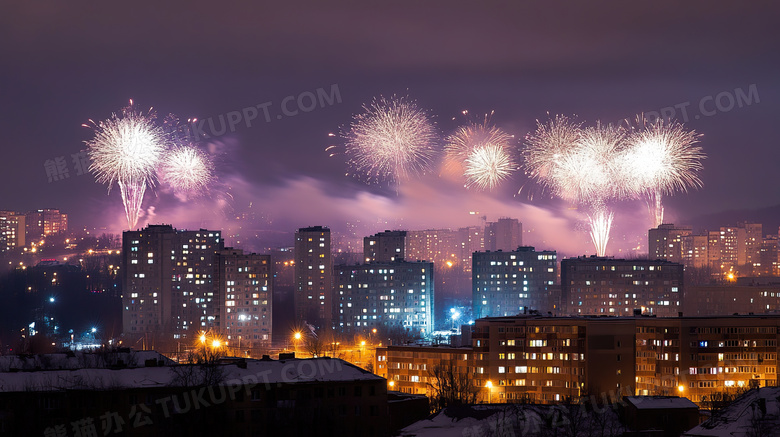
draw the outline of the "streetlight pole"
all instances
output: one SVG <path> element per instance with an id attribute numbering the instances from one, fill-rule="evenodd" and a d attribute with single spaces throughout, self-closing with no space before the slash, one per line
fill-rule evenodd
<path id="1" fill-rule="evenodd" d="M 297 358 L 298 348 L 298 343 L 302 336 L 300 332 L 295 332 L 293 337 L 294 339 L 294 352 Z"/>

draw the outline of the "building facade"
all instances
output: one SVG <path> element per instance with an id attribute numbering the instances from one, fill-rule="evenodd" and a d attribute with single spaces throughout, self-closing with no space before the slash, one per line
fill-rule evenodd
<path id="1" fill-rule="evenodd" d="M 240 249 L 225 249 L 217 253 L 215 283 L 218 288 L 217 295 L 221 302 L 220 309 L 220 316 L 217 323 L 219 332 L 225 337 L 231 346 L 238 348 L 239 356 L 243 356 L 243 350 L 254 351 L 270 347 L 272 339 L 272 321 L 273 273 L 270 255 L 246 254 Z"/>
<path id="2" fill-rule="evenodd" d="M 403 260 L 406 256 L 406 245 L 407 231 L 391 231 L 387 230 L 371 236 L 365 237 L 363 250 L 365 262 L 390 262 Z"/>
<path id="3" fill-rule="evenodd" d="M 201 229 L 197 231 L 178 230 L 169 225 L 150 225 L 139 231 L 127 231 L 123 233 L 122 266 L 123 294 L 123 331 L 126 336 L 135 337 L 148 334 L 161 335 L 167 340 L 183 340 L 196 338 L 202 331 L 217 330 L 220 302 L 216 295 L 218 289 L 213 282 L 217 252 L 224 249 L 224 242 L 219 231 Z"/>
<path id="4" fill-rule="evenodd" d="M 460 362 L 456 367 L 469 374 L 481 402 L 530 402 L 548 404 L 594 396 L 616 398 L 633 395 L 681 396 L 701 405 L 718 393 L 735 393 L 755 387 L 775 386 L 777 382 L 778 329 L 780 325 L 780 316 L 666 317 L 637 316 L 624 317 L 561 317 L 521 316 L 478 319 L 473 327 L 471 352 L 465 348 L 456 348 Z M 448 361 L 453 351 L 415 346 L 394 346 L 377 350 L 377 369 L 403 390 L 412 393 L 424 393 L 432 378 L 431 365 Z"/>
<path id="5" fill-rule="evenodd" d="M 780 314 L 780 282 L 776 278 L 772 281 L 759 278 L 739 278 L 736 283 L 729 283 L 706 285 L 686 286 L 683 313 L 690 316 L 719 316 L 737 314 Z"/>
<path id="6" fill-rule="evenodd" d="M 26 231 L 26 239 L 32 241 L 36 240 L 43 237 L 68 230 L 68 215 L 65 213 L 61 213 L 59 209 L 39 209 L 39 210 L 28 212 L 25 219 Z"/>
<path id="7" fill-rule="evenodd" d="M 294 263 L 295 285 L 294 301 L 295 313 L 296 322 L 305 322 L 319 328 L 331 329 L 333 325 L 333 296 L 331 238 L 330 228 L 321 226 L 297 229 L 295 236 L 295 259 Z"/>
<path id="8" fill-rule="evenodd" d="M 434 324 L 434 276 L 433 263 L 422 261 L 409 262 L 397 261 L 384 263 L 373 263 L 357 265 L 339 265 L 334 268 L 335 287 L 337 299 L 337 309 L 338 325 L 341 330 L 349 332 L 367 331 L 376 328 L 391 330 L 401 329 L 413 331 L 425 336 L 432 332 Z"/>
<path id="9" fill-rule="evenodd" d="M 708 237 L 707 235 L 690 235 L 683 238 L 683 246 L 684 250 L 682 263 L 687 267 L 691 267 L 699 269 L 707 268 L 709 266 Z"/>
<path id="10" fill-rule="evenodd" d="M 690 227 L 675 226 L 674 224 L 662 224 L 655 228 L 648 230 L 648 237 L 649 259 L 661 259 L 682 264 L 688 249 L 685 246 L 687 236 L 688 238 L 693 233 Z"/>
<path id="11" fill-rule="evenodd" d="M 0 211 L 0 252 L 12 251 L 24 247 L 26 243 L 26 215 L 10 211 Z"/>
<path id="12" fill-rule="evenodd" d="M 683 265 L 662 260 L 632 260 L 597 257 L 593 256 L 564 259 L 561 264 L 561 284 L 562 302 L 567 315 L 604 315 L 623 316 L 633 314 L 634 309 L 640 309 L 642 314 L 655 315 L 662 317 L 676 316 L 682 309 L 683 291 Z"/>
<path id="13" fill-rule="evenodd" d="M 495 222 L 488 222 L 485 227 L 485 250 L 492 251 L 512 251 L 523 245 L 522 234 L 522 224 L 517 219 L 509 218 L 500 218 Z"/>
<path id="14" fill-rule="evenodd" d="M 557 255 L 555 251 L 536 251 L 534 247 L 520 247 L 513 251 L 477 252 L 473 253 L 472 280 L 472 306 L 474 318 L 506 316 L 515 315 L 532 310 L 547 312 L 554 309 L 549 295 L 558 278 Z"/>

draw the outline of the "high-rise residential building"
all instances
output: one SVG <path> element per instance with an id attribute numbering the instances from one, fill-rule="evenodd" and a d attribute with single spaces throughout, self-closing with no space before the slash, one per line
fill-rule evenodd
<path id="1" fill-rule="evenodd" d="M 729 282 L 718 284 L 696 285 L 686 285 L 683 312 L 686 316 L 719 316 L 737 314 L 780 314 L 780 282 L 771 277 L 738 278 L 735 282 Z"/>
<path id="2" fill-rule="evenodd" d="M 549 298 L 551 289 L 557 281 L 558 273 L 556 251 L 536 251 L 534 247 L 520 247 L 513 251 L 497 251 L 475 252 L 473 256 L 472 279 L 472 302 L 474 318 L 515 315 L 532 310 L 547 312 L 553 310 L 553 305 Z"/>
<path id="3" fill-rule="evenodd" d="M 780 274 L 778 260 L 778 235 L 768 235 L 763 239 L 759 257 L 759 265 L 754 267 L 754 274 L 769 276 L 777 276 Z"/>
<path id="4" fill-rule="evenodd" d="M 485 250 L 485 242 L 484 238 L 485 230 L 481 227 L 473 226 L 471 227 L 458 228 L 458 234 L 457 241 L 460 246 L 461 260 L 461 264 L 465 272 L 471 272 L 473 255 L 474 252 L 481 252 Z"/>
<path id="5" fill-rule="evenodd" d="M 708 235 L 690 235 L 683 238 L 683 246 L 684 250 L 682 263 L 687 267 L 702 268 L 708 267 Z"/>
<path id="6" fill-rule="evenodd" d="M 480 227 L 465 227 L 454 230 L 450 229 L 433 229 L 413 231 L 407 231 L 406 239 L 405 260 L 426 260 L 433 261 L 437 269 L 454 270 L 467 273 L 471 271 L 473 252 L 484 251 L 484 230 Z"/>
<path id="7" fill-rule="evenodd" d="M 219 231 L 201 229 L 196 231 L 178 230 L 169 225 L 150 225 L 140 231 L 125 231 L 123 235 L 122 258 L 123 302 L 123 330 L 125 335 L 132 337 L 148 334 L 152 334 L 166 340 L 193 339 L 203 331 L 216 330 L 220 304 L 213 279 L 215 271 L 216 253 L 225 247 Z"/>
<path id="8" fill-rule="evenodd" d="M 273 269 L 270 255 L 261 255 L 253 253 L 244 254 L 240 249 L 228 248 L 217 253 L 216 260 L 217 267 L 214 281 L 218 289 L 218 297 L 222 303 L 220 307 L 219 330 L 233 346 L 243 349 L 256 349 L 270 346 L 272 338 Z"/>
<path id="9" fill-rule="evenodd" d="M 457 236 L 457 232 L 450 229 L 427 229 L 429 230 L 407 231 L 405 252 L 407 260 L 425 260 L 434 262 L 436 267 L 441 267 L 445 265 L 449 262 L 449 267 L 460 266 L 460 250 L 456 241 Z"/>
<path id="10" fill-rule="evenodd" d="M 25 246 L 26 242 L 26 215 L 10 211 L 0 211 L 0 252 L 10 251 Z"/>
<path id="11" fill-rule="evenodd" d="M 485 229 L 485 250 L 494 251 L 500 250 L 505 251 L 511 251 L 516 249 L 522 245 L 522 224 L 517 219 L 509 218 L 500 218 L 495 222 L 487 222 Z"/>
<path id="12" fill-rule="evenodd" d="M 648 237 L 649 259 L 661 259 L 678 263 L 682 263 L 685 257 L 687 248 L 685 247 L 686 237 L 691 236 L 693 230 L 689 227 L 677 226 L 673 224 L 662 224 L 655 228 L 648 230 Z"/>
<path id="13" fill-rule="evenodd" d="M 39 209 L 39 210 L 26 213 L 26 237 L 28 241 L 32 241 L 48 235 L 66 231 L 68 228 L 68 214 L 62 213 L 57 209 Z"/>
<path id="14" fill-rule="evenodd" d="M 739 224 L 740 227 L 745 229 L 745 263 L 750 267 L 754 269 L 760 269 L 761 248 L 763 243 L 763 233 L 762 224 L 758 223 L 751 223 L 745 222 Z"/>
<path id="15" fill-rule="evenodd" d="M 726 274 L 737 271 L 747 265 L 747 236 L 745 227 L 720 227 L 720 253 L 721 273 Z"/>
<path id="16" fill-rule="evenodd" d="M 407 231 L 393 231 L 387 230 L 364 238 L 364 262 L 391 262 L 405 259 Z"/>
<path id="17" fill-rule="evenodd" d="M 380 327 L 389 330 L 401 329 L 414 331 L 426 336 L 433 331 L 434 299 L 434 276 L 433 263 L 422 261 L 394 261 L 392 262 L 375 262 L 358 265 L 339 265 L 334 268 L 334 276 L 337 299 L 337 309 L 338 325 L 344 331 L 365 331 Z"/>
<path id="18" fill-rule="evenodd" d="M 329 228 L 321 226 L 315 226 L 297 229 L 295 236 L 295 292 L 294 297 L 295 317 L 298 322 L 305 322 L 319 328 L 331 329 L 333 325 L 333 291 L 332 272 L 333 268 L 331 248 L 331 233 Z"/>
<path id="19" fill-rule="evenodd" d="M 708 241 L 708 265 L 711 271 L 712 276 L 719 277 L 722 268 L 721 263 L 721 242 L 720 231 L 707 231 Z"/>
<path id="20" fill-rule="evenodd" d="M 663 260 L 637 260 L 618 259 L 592 256 L 564 259 L 561 264 L 561 281 L 562 303 L 566 312 L 572 315 L 603 315 L 624 316 L 633 314 L 633 310 L 641 310 L 642 314 L 655 315 L 662 317 L 676 316 L 682 310 L 683 290 L 683 265 Z"/>

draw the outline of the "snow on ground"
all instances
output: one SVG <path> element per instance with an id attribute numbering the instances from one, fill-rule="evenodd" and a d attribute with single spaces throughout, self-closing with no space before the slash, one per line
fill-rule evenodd
<path id="1" fill-rule="evenodd" d="M 522 436 L 565 435 L 587 436 L 592 435 L 621 436 L 625 429 L 620 425 L 615 411 L 608 407 L 598 412 L 584 413 L 584 410 L 569 410 L 560 405 L 551 406 L 519 404 L 487 405 L 465 406 L 443 411 L 433 416 L 410 425 L 399 432 L 402 437 L 448 437 L 452 436 L 475 437 L 518 437 Z M 582 411 L 583 415 L 572 417 L 572 411 Z"/>
<path id="2" fill-rule="evenodd" d="M 780 387 L 767 387 L 751 390 L 723 409 L 719 414 L 685 433 L 684 436 L 708 437 L 773 436 L 780 436 Z"/>

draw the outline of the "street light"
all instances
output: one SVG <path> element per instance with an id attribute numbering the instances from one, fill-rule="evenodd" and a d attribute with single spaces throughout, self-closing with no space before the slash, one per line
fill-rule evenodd
<path id="1" fill-rule="evenodd" d="M 298 344 L 302 337 L 302 336 L 301 332 L 297 331 L 296 331 L 293 336 L 294 342 L 294 352 L 297 358 L 297 352 L 298 354 L 297 348 L 298 350 Z"/>
<path id="2" fill-rule="evenodd" d="M 488 380 L 485 386 L 488 390 L 489 395 L 489 399 L 488 403 L 491 403 L 492 385 L 493 387 L 492 381 Z"/>

